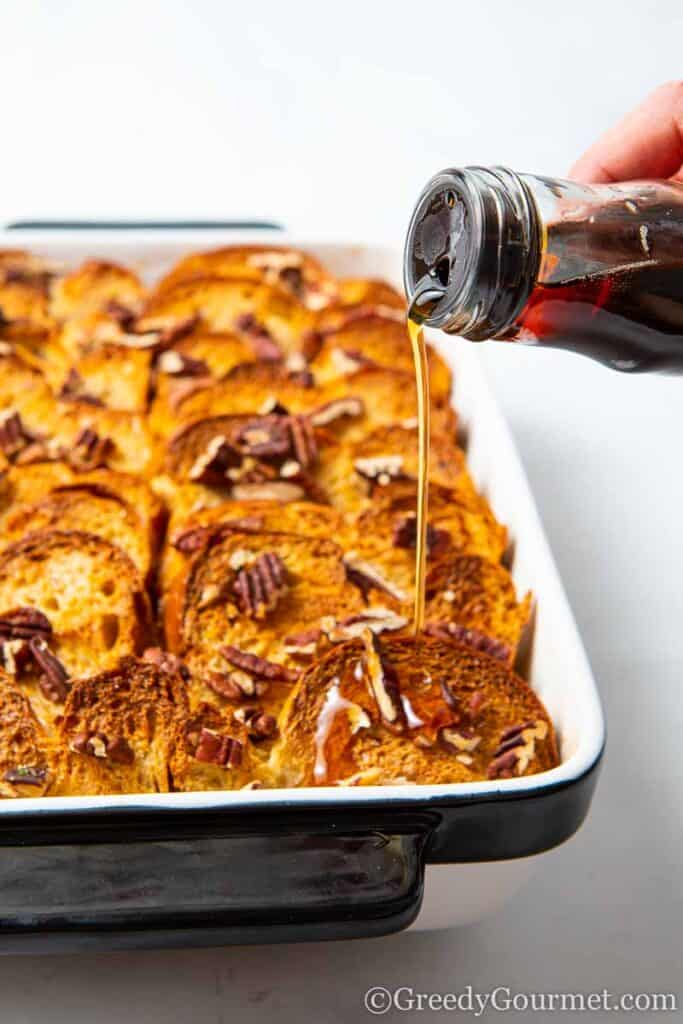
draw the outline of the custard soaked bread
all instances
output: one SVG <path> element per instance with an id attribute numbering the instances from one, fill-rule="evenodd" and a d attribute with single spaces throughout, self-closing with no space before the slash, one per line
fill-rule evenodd
<path id="1" fill-rule="evenodd" d="M 558 762 L 552 725 L 536 696 L 512 670 L 530 613 L 530 596 L 518 594 L 503 559 L 508 535 L 468 472 L 465 452 L 458 446 L 449 367 L 430 348 L 431 420 L 425 631 L 412 637 L 418 471 L 416 390 L 403 296 L 384 281 L 335 277 L 309 253 L 266 245 L 227 247 L 185 256 L 158 282 L 144 280 L 135 269 L 99 259 L 62 267 L 20 250 L 0 251 L 0 794 L 6 797 L 180 791 L 280 786 L 500 780 L 547 769 Z"/>
<path id="2" fill-rule="evenodd" d="M 467 646 L 427 637 L 389 640 L 366 631 L 361 638 L 338 646 L 302 676 L 290 696 L 280 718 L 280 738 L 272 754 L 272 770 L 282 785 L 367 785 L 492 780 L 515 777 L 549 769 L 559 762 L 553 727 L 545 709 L 526 683 L 494 659 Z"/>

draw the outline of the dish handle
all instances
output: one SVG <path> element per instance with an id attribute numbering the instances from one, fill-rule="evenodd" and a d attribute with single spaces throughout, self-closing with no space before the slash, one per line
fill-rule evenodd
<path id="1" fill-rule="evenodd" d="M 364 825 L 327 815 L 312 832 L 310 816 L 299 826 L 277 821 L 222 829 L 218 820 L 209 831 L 204 823 L 201 829 L 137 830 L 134 825 L 83 841 L 73 836 L 21 847 L 0 844 L 0 952 L 81 950 L 241 944 L 382 936 L 406 928 L 418 915 L 423 897 L 425 848 L 432 830 L 428 821 L 408 821 L 398 811 L 392 820 Z"/>

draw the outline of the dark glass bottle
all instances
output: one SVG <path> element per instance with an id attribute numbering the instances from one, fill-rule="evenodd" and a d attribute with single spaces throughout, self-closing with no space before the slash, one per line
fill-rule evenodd
<path id="1" fill-rule="evenodd" d="M 590 186 L 514 172 L 502 167 L 451 169 L 436 175 L 424 189 L 411 219 L 404 254 L 404 280 L 414 319 L 472 340 L 495 339 L 571 349 L 623 371 L 683 372 L 683 185 L 657 181 Z"/>

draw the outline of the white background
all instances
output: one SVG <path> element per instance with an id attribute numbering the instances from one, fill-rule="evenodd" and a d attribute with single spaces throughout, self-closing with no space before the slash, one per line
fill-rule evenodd
<path id="1" fill-rule="evenodd" d="M 592 138 L 659 81 L 683 76 L 683 8 L 678 0 L 655 2 L 449 2 L 237 3 L 119 2 L 0 3 L 0 221 L 22 216 L 272 216 L 305 233 L 400 242 L 415 196 L 428 175 L 448 164 L 502 162 L 521 170 L 561 175 Z M 486 346 L 485 360 L 518 442 L 605 701 L 609 727 L 609 752 L 589 822 L 575 839 L 547 859 L 536 878 L 500 916 L 461 932 L 405 935 L 370 943 L 0 960 L 0 1021 L 15 1024 L 51 1021 L 93 1022 L 349 1021 L 367 1019 L 360 1002 L 367 986 L 409 984 L 422 991 L 510 985 L 519 990 L 681 991 L 681 873 L 683 784 L 682 637 L 683 380 L 628 379 L 572 356 Z"/>

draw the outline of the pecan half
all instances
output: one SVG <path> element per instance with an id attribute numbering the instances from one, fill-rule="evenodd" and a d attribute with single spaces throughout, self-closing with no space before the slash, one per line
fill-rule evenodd
<path id="1" fill-rule="evenodd" d="M 305 470 L 315 463 L 318 457 L 318 450 L 313 427 L 308 416 L 291 416 L 288 421 L 292 451 L 301 468 Z"/>
<path id="2" fill-rule="evenodd" d="M 19 785 L 42 786 L 46 780 L 48 772 L 46 767 L 38 766 L 21 765 L 14 768 L 8 769 L 4 774 L 3 779 L 10 784 Z"/>
<path id="3" fill-rule="evenodd" d="M 158 360 L 157 366 L 162 373 L 172 376 L 185 377 L 210 377 L 210 369 L 204 360 L 191 357 L 170 349 L 161 354 Z"/>
<path id="4" fill-rule="evenodd" d="M 233 666 L 257 677 L 272 681 L 295 682 L 299 677 L 300 673 L 289 669 L 284 666 L 240 649 L 232 645 L 223 645 L 219 650 L 221 655 Z"/>
<path id="5" fill-rule="evenodd" d="M 208 688 L 224 699 L 232 701 L 239 701 L 260 697 L 266 692 L 268 684 L 262 680 L 257 680 L 247 673 L 241 670 L 237 670 L 230 673 L 211 672 L 204 681 Z"/>
<path id="6" fill-rule="evenodd" d="M 35 662 L 43 674 L 39 680 L 39 686 L 45 697 L 55 703 L 64 703 L 70 689 L 68 672 L 56 656 L 50 651 L 42 638 L 34 636 L 29 642 L 29 648 Z"/>
<path id="7" fill-rule="evenodd" d="M 241 567 L 237 573 L 233 588 L 237 598 L 238 607 L 242 613 L 257 618 L 262 618 L 276 607 L 277 603 L 287 593 L 286 570 L 280 556 L 273 552 L 263 552 L 252 565 Z"/>
<path id="8" fill-rule="evenodd" d="M 0 618 L 0 641 L 15 640 L 29 640 L 35 637 L 46 640 L 52 635 L 52 627 L 50 621 L 42 612 L 35 608 L 29 607 L 21 607 L 5 613 Z"/>
<path id="9" fill-rule="evenodd" d="M 322 630 L 319 628 L 312 628 L 284 638 L 284 652 L 290 655 L 303 658 L 311 656 L 316 653 L 318 643 L 322 635 Z"/>
<path id="10" fill-rule="evenodd" d="M 365 630 L 370 629 L 375 635 L 386 631 L 390 632 L 400 630 L 408 624 L 408 619 L 399 615 L 387 608 L 377 606 L 368 608 L 362 612 L 348 617 L 339 622 L 322 619 L 321 625 L 326 636 L 333 644 L 361 636 Z"/>
<path id="11" fill-rule="evenodd" d="M 108 437 L 102 437 L 91 427 L 86 426 L 79 433 L 74 441 L 72 450 L 68 453 L 68 460 L 73 469 L 82 472 L 88 472 L 102 466 L 106 466 L 108 459 L 112 453 L 114 446 L 112 439 Z"/>
<path id="12" fill-rule="evenodd" d="M 209 441 L 205 450 L 199 455 L 190 469 L 188 476 L 191 481 L 206 484 L 227 484 L 227 471 L 231 468 L 239 465 L 241 461 L 240 455 L 229 443 L 227 438 L 223 435 L 217 435 Z"/>
<path id="13" fill-rule="evenodd" d="M 425 625 L 425 634 L 444 640 L 451 640 L 463 644 L 497 659 L 505 662 L 509 660 L 512 652 L 509 646 L 502 641 L 488 636 L 476 630 L 467 628 L 454 622 L 430 622 Z"/>
<path id="14" fill-rule="evenodd" d="M 219 766 L 233 768 L 237 767 L 241 764 L 243 747 L 242 743 L 238 740 L 203 727 L 200 733 L 198 742 L 194 755 L 198 761 L 215 764 Z"/>
<path id="15" fill-rule="evenodd" d="M 158 344 L 160 348 L 170 347 L 176 342 L 190 334 L 200 322 L 200 317 L 198 313 L 193 313 L 161 329 L 158 333 Z"/>

